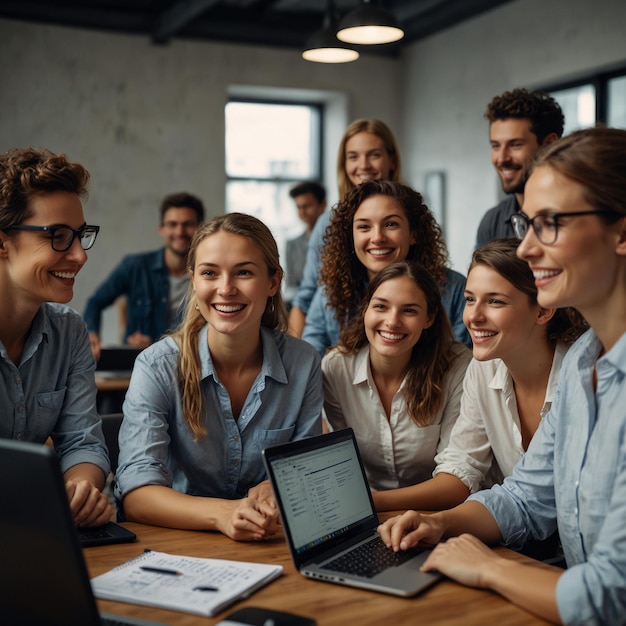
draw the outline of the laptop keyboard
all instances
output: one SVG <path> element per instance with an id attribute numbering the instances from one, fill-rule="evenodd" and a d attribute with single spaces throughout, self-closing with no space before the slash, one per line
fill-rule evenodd
<path id="1" fill-rule="evenodd" d="M 415 548 L 404 551 L 394 552 L 386 547 L 381 538 L 377 536 L 371 541 L 365 543 L 353 549 L 349 552 L 324 565 L 323 569 L 370 578 L 391 567 L 399 566 L 422 552 L 423 548 Z"/>

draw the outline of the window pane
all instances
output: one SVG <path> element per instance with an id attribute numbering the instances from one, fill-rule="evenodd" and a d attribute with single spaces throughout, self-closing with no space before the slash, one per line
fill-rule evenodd
<path id="1" fill-rule="evenodd" d="M 591 127 L 595 125 L 596 117 L 596 100 L 595 87 L 590 84 L 577 87 L 556 91 L 551 91 L 550 94 L 559 104 L 562 108 L 565 119 L 564 134 L 586 127 Z"/>
<path id="2" fill-rule="evenodd" d="M 255 216 L 268 226 L 277 242 L 282 266 L 285 271 L 286 258 L 285 260 L 286 240 L 299 236 L 305 229 L 305 225 L 299 219 L 294 201 L 288 194 L 293 182 L 280 183 L 256 181 L 228 181 L 226 189 L 226 201 L 229 212 L 241 212 Z"/>
<path id="3" fill-rule="evenodd" d="M 226 174 L 230 177 L 275 178 L 288 178 L 298 180 L 318 177 L 318 145 L 319 125 L 317 110 L 313 107 L 302 105 L 235 102 L 231 102 L 226 105 Z"/>
<path id="4" fill-rule="evenodd" d="M 621 128 L 626 128 L 626 76 L 608 80 L 608 109 L 607 124 L 612 127 Z"/>

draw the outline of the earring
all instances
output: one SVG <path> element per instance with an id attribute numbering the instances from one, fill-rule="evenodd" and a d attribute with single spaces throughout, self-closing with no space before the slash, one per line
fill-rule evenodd
<path id="1" fill-rule="evenodd" d="M 199 310 L 199 307 L 197 303 L 195 305 L 195 310 Z"/>
<path id="2" fill-rule="evenodd" d="M 270 313 L 274 313 L 275 309 L 273 296 L 271 296 L 270 295 L 269 300 L 267 307 L 267 311 Z"/>

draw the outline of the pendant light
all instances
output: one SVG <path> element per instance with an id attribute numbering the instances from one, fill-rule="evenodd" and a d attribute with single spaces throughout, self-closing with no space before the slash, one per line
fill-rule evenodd
<path id="1" fill-rule="evenodd" d="M 328 0 L 327 6 L 322 29 L 315 32 L 307 41 L 301 56 L 307 61 L 324 63 L 344 63 L 353 61 L 359 58 L 359 53 L 338 39 L 336 35 L 337 28 L 333 0 Z"/>
<path id="2" fill-rule="evenodd" d="M 339 24 L 339 29 L 336 35 L 339 40 L 349 43 L 366 45 L 390 43 L 403 38 L 405 34 L 392 14 L 378 6 L 371 5 L 370 0 L 364 0 L 360 6 L 342 19 Z"/>

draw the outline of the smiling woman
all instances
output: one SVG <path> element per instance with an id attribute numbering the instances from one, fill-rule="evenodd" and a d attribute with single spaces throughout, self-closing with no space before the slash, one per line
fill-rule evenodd
<path id="1" fill-rule="evenodd" d="M 179 331 L 144 350 L 136 360 L 124 408 L 124 418 L 120 432 L 120 452 L 115 493 L 127 519 L 176 528 L 218 530 L 237 540 L 269 539 L 278 529 L 278 514 L 262 463 L 261 452 L 264 447 L 321 433 L 322 382 L 318 354 L 303 341 L 285 335 L 286 311 L 280 291 L 282 275 L 276 243 L 268 228 L 259 219 L 240 213 L 232 213 L 214 218 L 195 232 L 187 259 L 191 282 L 185 317 Z"/>
<path id="2" fill-rule="evenodd" d="M 428 271 L 417 263 L 400 262 L 389 265 L 375 276 L 369 284 L 362 306 L 353 320 L 342 333 L 339 346 L 327 354 L 322 361 L 324 380 L 324 408 L 330 424 L 335 430 L 349 426 L 354 429 L 371 488 L 377 490 L 393 490 L 410 486 L 429 479 L 435 466 L 435 456 L 445 448 L 458 415 L 464 375 L 471 356 L 468 349 L 454 340 L 449 320 L 442 305 L 439 287 Z"/>
<path id="3" fill-rule="evenodd" d="M 323 288 L 317 290 L 308 313 L 303 338 L 314 346 L 323 355 L 326 349 L 337 344 L 340 332 L 349 322 L 360 307 L 368 282 L 376 273 L 392 263 L 405 260 L 418 262 L 425 266 L 440 286 L 442 293 L 442 302 L 452 324 L 454 334 L 459 341 L 469 344 L 469 337 L 462 321 L 465 279 L 462 275 L 447 268 L 448 253 L 440 227 L 418 192 L 400 183 L 378 180 L 371 180 L 361 184 L 348 193 L 333 211 L 324 241 L 320 282 Z"/>
<path id="4" fill-rule="evenodd" d="M 86 327 L 76 312 L 63 304 L 72 300 L 75 278 L 87 260 L 86 252 L 95 242 L 99 226 L 86 226 L 80 197 L 85 193 L 88 174 L 80 164 L 68 161 L 65 156 L 31 149 L 17 149 L 0 156 L 0 350 L 0 404 L 4 409 L 0 418 L 0 437 L 43 443 L 50 437 L 60 457 L 72 513 L 78 526 L 100 525 L 109 520 L 113 512 L 101 490 L 109 471 L 109 460 L 96 408 L 95 363 L 91 353 Z"/>

